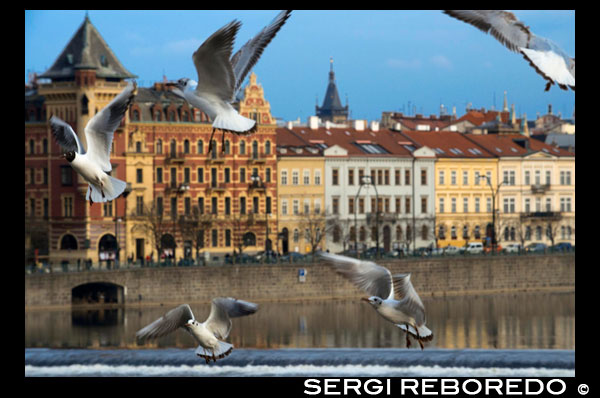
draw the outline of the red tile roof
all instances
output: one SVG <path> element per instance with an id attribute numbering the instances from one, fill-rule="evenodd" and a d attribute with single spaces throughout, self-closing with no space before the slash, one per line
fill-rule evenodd
<path id="1" fill-rule="evenodd" d="M 440 158 L 490 158 L 495 156 L 492 153 L 467 139 L 464 134 L 450 131 L 426 132 L 421 132 L 405 131 L 401 133 L 419 146 L 426 146 L 436 152 L 436 156 Z"/>
<path id="2" fill-rule="evenodd" d="M 532 152 L 537 152 L 541 151 L 556 156 L 574 156 L 574 153 L 565 150 L 545 143 L 529 137 L 518 134 L 514 134 L 500 135 L 496 134 L 478 135 L 467 134 L 466 137 L 480 146 L 500 157 L 505 156 L 524 156 Z M 528 150 L 525 145 L 529 148 Z"/>

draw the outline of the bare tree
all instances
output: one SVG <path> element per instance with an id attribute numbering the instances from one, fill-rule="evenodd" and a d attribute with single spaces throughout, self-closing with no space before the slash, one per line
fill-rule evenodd
<path id="1" fill-rule="evenodd" d="M 339 218 L 335 215 L 329 214 L 327 211 L 323 213 L 319 212 L 319 213 L 309 211 L 304 213 L 301 217 L 299 224 L 300 229 L 305 231 L 305 240 L 310 246 L 313 257 L 319 247 L 323 239 L 326 235 L 330 235 L 330 233 L 337 224 Z"/>
<path id="2" fill-rule="evenodd" d="M 201 249 L 205 248 L 205 241 L 207 236 L 206 231 L 210 230 L 214 222 L 214 214 L 206 213 L 200 207 L 194 206 L 191 210 L 191 214 L 180 217 L 178 221 L 180 232 L 183 238 L 192 242 L 195 248 L 196 260 L 197 262 L 200 258 L 199 254 Z"/>
<path id="3" fill-rule="evenodd" d="M 244 238 L 245 235 L 250 229 L 254 224 L 254 217 L 253 212 L 247 215 L 238 213 L 232 213 L 230 221 L 232 227 L 234 252 L 233 261 L 235 264 L 236 256 L 235 249 L 237 249 L 237 255 L 241 256 L 243 252 L 244 248 L 248 246 L 250 242 L 247 242 Z"/>
<path id="4" fill-rule="evenodd" d="M 160 259 L 162 252 L 162 247 L 161 240 L 162 236 L 170 230 L 172 226 L 172 222 L 167 221 L 163 214 L 163 209 L 158 207 L 155 202 L 150 203 L 145 203 L 139 214 L 137 210 L 130 215 L 132 219 L 138 221 L 134 227 L 134 231 L 140 231 L 152 241 L 152 244 L 158 254 L 158 259 Z"/>

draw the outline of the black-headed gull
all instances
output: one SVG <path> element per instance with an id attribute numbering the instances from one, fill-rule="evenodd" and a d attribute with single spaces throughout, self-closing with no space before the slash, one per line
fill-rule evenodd
<path id="1" fill-rule="evenodd" d="M 72 168 L 78 173 L 89 183 L 86 195 L 86 200 L 90 200 L 90 203 L 111 201 L 120 195 L 126 188 L 126 183 L 109 175 L 112 170 L 110 159 L 110 153 L 114 132 L 119 125 L 128 107 L 135 95 L 134 93 L 137 86 L 135 82 L 131 83 L 104 108 L 90 119 L 85 128 L 85 135 L 87 143 L 87 153 L 71 126 L 56 116 L 52 116 L 49 121 L 52 132 L 57 142 L 64 149 L 63 157 L 70 162 Z"/>
<path id="2" fill-rule="evenodd" d="M 201 110 L 211 118 L 213 129 L 209 143 L 208 152 L 212 147 L 212 140 L 215 130 L 219 129 L 223 131 L 223 142 L 225 132 L 247 135 L 252 133 L 257 129 L 256 121 L 240 115 L 231 105 L 247 74 L 256 63 L 265 48 L 290 16 L 291 10 L 287 10 L 279 13 L 277 17 L 244 45 L 231 57 L 235 37 L 242 23 L 235 20 L 229 23 L 211 35 L 193 54 L 193 60 L 198 76 L 198 82 L 188 78 L 179 79 L 176 83 L 169 83 L 175 86 L 173 92 L 183 98 L 193 106 Z"/>
<path id="3" fill-rule="evenodd" d="M 332 264 L 337 272 L 348 279 L 358 287 L 372 296 L 362 299 L 372 305 L 379 315 L 391 322 L 406 332 L 406 345 L 410 347 L 409 333 L 416 339 L 423 350 L 423 341 L 429 341 L 433 339 L 433 332 L 425 326 L 426 321 L 425 308 L 411 282 L 409 273 L 392 275 L 389 270 L 370 261 L 363 261 L 354 258 L 322 252 L 318 252 L 319 256 Z"/>
<path id="4" fill-rule="evenodd" d="M 168 334 L 178 329 L 182 328 L 193 336 L 199 345 L 194 353 L 205 359 L 207 364 L 211 359 L 215 361 L 225 357 L 233 351 L 233 345 L 224 341 L 228 336 L 232 326 L 231 318 L 245 316 L 255 313 L 258 309 L 258 305 L 250 302 L 235 299 L 230 297 L 226 298 L 221 298 L 212 299 L 210 316 L 202 323 L 196 320 L 188 304 L 183 304 L 169 311 L 165 315 L 139 330 L 136 334 L 138 343 L 142 343 L 149 338 L 157 338 Z"/>
<path id="5" fill-rule="evenodd" d="M 556 83 L 562 90 L 568 90 L 568 86 L 575 91 L 575 58 L 571 57 L 555 43 L 548 39 L 536 35 L 530 31 L 529 27 L 519 20 L 513 13 L 499 10 L 443 10 L 446 14 L 470 24 L 487 33 L 491 33 L 498 41 L 512 51 L 519 52 L 542 77 L 548 81 L 545 91 L 549 90 L 552 84 Z"/>

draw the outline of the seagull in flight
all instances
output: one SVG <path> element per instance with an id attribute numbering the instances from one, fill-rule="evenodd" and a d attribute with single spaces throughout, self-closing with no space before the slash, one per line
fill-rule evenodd
<path id="1" fill-rule="evenodd" d="M 389 270 L 370 261 L 362 261 L 354 258 L 322 252 L 317 253 L 324 260 L 332 264 L 337 272 L 368 293 L 372 297 L 360 299 L 367 302 L 385 319 L 391 322 L 406 332 L 406 345 L 410 348 L 409 334 L 416 338 L 421 348 L 424 348 L 423 341 L 429 341 L 433 339 L 433 332 L 425 326 L 426 321 L 425 308 L 410 280 L 410 273 L 392 275 Z"/>
<path id="2" fill-rule="evenodd" d="M 108 174 L 113 170 L 110 161 L 110 153 L 114 132 L 121 122 L 133 98 L 137 86 L 135 82 L 131 83 L 104 108 L 90 119 L 85 128 L 85 135 L 87 143 L 87 152 L 85 151 L 81 142 L 71 126 L 56 116 L 52 116 L 49 121 L 52 133 L 58 143 L 64 151 L 62 157 L 68 161 L 73 169 L 89 183 L 85 199 L 90 201 L 90 205 L 96 202 L 107 202 L 116 198 L 126 189 L 126 182 L 113 177 Z"/>
<path id="3" fill-rule="evenodd" d="M 536 35 L 530 31 L 529 27 L 519 20 L 513 13 L 500 10 L 443 10 L 445 14 L 470 24 L 487 33 L 491 33 L 496 39 L 510 50 L 516 52 L 521 53 L 538 74 L 548 81 L 544 91 L 549 90 L 552 85 L 556 83 L 562 90 L 575 89 L 575 58 L 571 57 L 553 41 Z"/>
<path id="4" fill-rule="evenodd" d="M 212 358 L 213 362 L 229 355 L 233 349 L 233 345 L 224 341 L 228 336 L 232 326 L 231 318 L 245 316 L 255 313 L 258 309 L 258 305 L 253 303 L 229 297 L 221 297 L 212 299 L 210 316 L 204 322 L 198 322 L 195 318 L 189 305 L 183 304 L 169 311 L 165 315 L 140 330 L 135 334 L 139 345 L 147 339 L 151 339 L 161 337 L 181 328 L 192 335 L 199 345 L 194 353 L 205 359 L 208 364 Z"/>
<path id="5" fill-rule="evenodd" d="M 198 82 L 188 78 L 179 79 L 176 83 L 168 83 L 174 87 L 173 92 L 209 116 L 212 121 L 213 131 L 209 142 L 208 153 L 212 147 L 212 141 L 216 128 L 223 131 L 222 142 L 226 132 L 244 135 L 250 134 L 256 131 L 257 127 L 256 121 L 240 115 L 230 104 L 235 101 L 235 97 L 248 73 L 257 62 L 265 48 L 290 16 L 292 10 L 286 10 L 279 13 L 273 21 L 245 44 L 232 57 L 233 43 L 242 22 L 235 20 L 225 25 L 210 36 L 193 54 L 192 58 L 198 74 Z"/>

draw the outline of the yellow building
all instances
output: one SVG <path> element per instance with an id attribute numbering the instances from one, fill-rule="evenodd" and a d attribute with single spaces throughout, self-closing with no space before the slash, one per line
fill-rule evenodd
<path id="1" fill-rule="evenodd" d="M 280 253 L 295 252 L 306 254 L 311 252 L 313 244 L 324 250 L 326 246 L 325 222 L 325 167 L 322 149 L 317 146 L 306 145 L 305 141 L 297 137 L 294 132 L 286 128 L 277 128 L 277 168 L 278 172 L 277 187 L 277 194 L 279 206 L 278 221 L 278 229 L 280 233 L 279 249 Z"/>
<path id="2" fill-rule="evenodd" d="M 463 134 L 455 132 L 403 132 L 402 134 L 420 146 L 426 146 L 435 151 L 437 158 L 435 169 L 435 188 L 436 238 L 438 247 L 443 248 L 449 245 L 457 247 L 464 247 L 467 243 L 477 241 L 484 243 L 486 236 L 492 237 L 492 212 L 494 207 L 498 208 L 498 202 L 497 197 L 495 207 L 492 198 L 492 193 L 496 195 L 498 183 L 498 159 L 491 153 L 468 139 Z"/>

